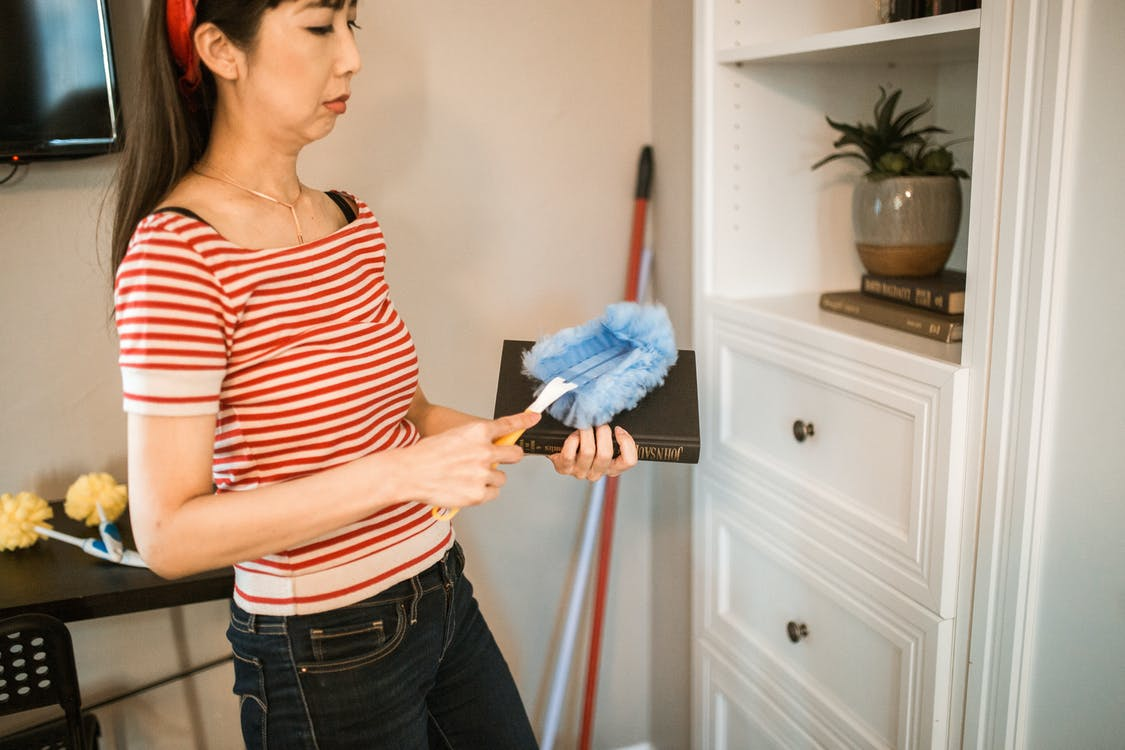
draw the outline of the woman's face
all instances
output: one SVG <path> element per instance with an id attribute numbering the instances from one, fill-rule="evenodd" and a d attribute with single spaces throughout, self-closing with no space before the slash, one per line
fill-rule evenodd
<path id="1" fill-rule="evenodd" d="M 353 34 L 357 1 L 352 0 L 339 9 L 324 4 L 322 0 L 292 0 L 264 12 L 254 47 L 246 52 L 246 76 L 235 88 L 240 107 L 259 130 L 298 147 L 327 135 L 333 129 L 337 117 L 344 114 L 352 76 L 362 67 Z"/>

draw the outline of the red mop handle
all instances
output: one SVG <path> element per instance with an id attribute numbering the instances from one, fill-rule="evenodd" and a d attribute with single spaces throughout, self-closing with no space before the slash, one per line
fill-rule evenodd
<path id="1" fill-rule="evenodd" d="M 612 538 L 614 526 L 618 481 L 618 477 L 607 477 L 602 515 L 592 619 L 579 748 L 589 750 L 593 728 L 604 614 L 612 550 Z M 641 152 L 638 168 L 626 287 L 626 301 L 637 301 L 640 291 L 638 286 L 645 231 L 646 215 L 653 173 L 653 158 L 651 146 L 645 145 Z"/>
<path id="2" fill-rule="evenodd" d="M 630 248 L 625 296 L 625 301 L 637 301 L 640 292 L 638 288 L 645 229 L 647 206 L 650 197 L 653 169 L 652 147 L 645 145 L 642 150 L 638 165 Z"/>

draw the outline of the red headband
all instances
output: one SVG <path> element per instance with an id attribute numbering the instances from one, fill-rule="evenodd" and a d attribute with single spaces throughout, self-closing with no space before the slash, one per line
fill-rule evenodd
<path id="1" fill-rule="evenodd" d="M 196 0 L 166 0 L 166 22 L 169 44 L 175 61 L 183 72 L 179 80 L 179 87 L 185 98 L 189 98 L 198 86 L 201 79 L 200 63 L 195 51 L 192 36 L 192 31 L 195 21 Z"/>

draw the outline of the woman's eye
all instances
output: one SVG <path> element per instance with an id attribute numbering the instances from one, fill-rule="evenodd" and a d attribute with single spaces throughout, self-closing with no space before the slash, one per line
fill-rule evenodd
<path id="1" fill-rule="evenodd" d="M 331 34 L 335 31 L 335 27 L 332 25 L 326 25 L 322 26 L 317 26 L 307 27 L 310 32 L 319 35 L 327 35 Z M 349 30 L 354 31 L 361 28 L 356 21 L 350 19 L 347 23 Z"/>

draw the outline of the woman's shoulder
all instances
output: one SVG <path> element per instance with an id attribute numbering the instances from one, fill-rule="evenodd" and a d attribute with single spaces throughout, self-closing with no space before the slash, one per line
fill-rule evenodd
<path id="1" fill-rule="evenodd" d="M 152 262 L 197 267 L 210 266 L 208 259 L 213 253 L 206 251 L 215 235 L 214 229 L 188 209 L 176 206 L 165 206 L 161 205 L 140 219 L 135 226 L 122 260 L 121 268 L 133 268 L 148 267 Z"/>
<path id="2" fill-rule="evenodd" d="M 187 245 L 194 245 L 201 233 L 213 233 L 213 230 L 206 221 L 193 211 L 185 207 L 173 205 L 162 205 L 155 208 L 137 223 L 132 236 L 131 244 L 174 241 Z"/>

